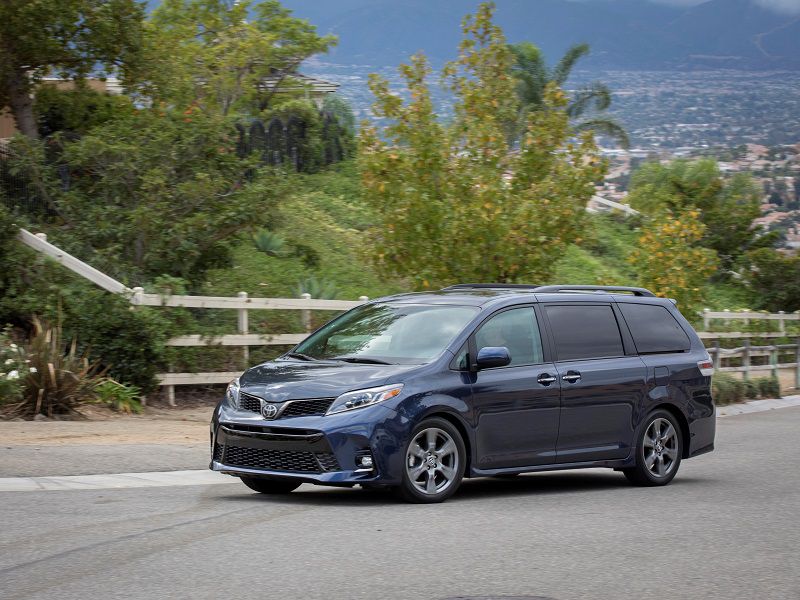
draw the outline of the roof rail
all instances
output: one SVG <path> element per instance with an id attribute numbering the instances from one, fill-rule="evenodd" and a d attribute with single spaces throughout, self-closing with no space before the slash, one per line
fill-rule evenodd
<path id="1" fill-rule="evenodd" d="M 442 289 L 445 291 L 479 289 L 501 289 L 524 290 L 532 291 L 542 286 L 530 284 L 525 284 L 477 283 L 470 283 L 466 284 L 456 284 Z"/>
<path id="2" fill-rule="evenodd" d="M 644 288 L 620 286 L 604 286 L 582 285 L 550 285 L 546 286 L 540 286 L 535 288 L 535 292 L 544 293 L 573 292 L 597 292 L 610 293 L 617 292 L 630 293 L 635 296 L 646 297 L 655 297 L 654 293 Z"/>

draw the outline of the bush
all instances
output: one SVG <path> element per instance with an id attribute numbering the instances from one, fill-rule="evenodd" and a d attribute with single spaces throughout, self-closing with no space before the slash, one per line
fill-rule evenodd
<path id="1" fill-rule="evenodd" d="M 123 384 L 135 386 L 143 394 L 151 393 L 159 386 L 155 375 L 165 367 L 165 343 L 171 331 L 171 322 L 156 309 L 142 307 L 134 310 L 125 298 L 101 290 L 83 289 L 80 295 L 70 298 L 65 313 L 65 327 L 71 335 L 80 340 L 80 347 L 107 368 L 109 376 Z"/>
<path id="2" fill-rule="evenodd" d="M 712 393 L 715 403 L 720 406 L 744 401 L 745 399 L 770 398 L 781 398 L 780 381 L 775 377 L 754 378 L 749 380 L 742 380 L 726 373 L 718 373 L 713 376 L 712 383 Z"/>
<path id="3" fill-rule="evenodd" d="M 29 362 L 23 349 L 15 343 L 8 329 L 0 332 L 0 405 L 10 402 L 19 401 L 22 397 L 24 380 L 30 371 Z"/>
<path id="4" fill-rule="evenodd" d="M 73 340 L 67 347 L 64 343 L 60 326 L 52 326 L 34 319 L 34 333 L 25 346 L 24 350 L 29 367 L 22 382 L 23 386 L 22 398 L 18 403 L 5 403 L 4 410 L 9 416 L 30 417 L 40 414 L 50 416 L 74 413 L 78 406 L 95 400 L 97 396 L 97 387 L 103 380 L 104 373 L 97 362 L 90 362 L 86 353 L 78 354 L 77 341 Z"/>
<path id="5" fill-rule="evenodd" d="M 133 413 L 138 414 L 143 410 L 140 399 L 140 392 L 136 387 L 123 385 L 111 379 L 105 379 L 96 388 L 97 397 L 100 402 L 108 405 L 115 410 L 129 414 Z"/>
<path id="6" fill-rule="evenodd" d="M 747 399 L 756 399 L 760 396 L 759 383 L 755 380 L 747 380 L 742 382 L 744 389 L 744 394 Z"/>
<path id="7" fill-rule="evenodd" d="M 271 256 L 280 257 L 286 256 L 288 253 L 286 249 L 286 242 L 284 238 L 277 234 L 264 229 L 259 229 L 253 236 L 254 245 L 259 251 Z"/>
<path id="8" fill-rule="evenodd" d="M 745 389 L 744 382 L 726 373 L 718 373 L 713 376 L 712 381 L 712 396 L 716 404 L 720 406 L 744 401 L 745 395 Z"/>
<path id="9" fill-rule="evenodd" d="M 759 394 L 762 398 L 781 398 L 781 392 L 780 383 L 777 377 L 764 377 L 755 379 L 752 381 L 758 386 Z"/>

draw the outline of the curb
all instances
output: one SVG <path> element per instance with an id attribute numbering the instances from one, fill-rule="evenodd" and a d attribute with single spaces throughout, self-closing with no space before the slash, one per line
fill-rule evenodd
<path id="1" fill-rule="evenodd" d="M 753 400 L 743 403 L 722 406 L 717 408 L 717 416 L 724 417 L 762 412 L 775 409 L 794 407 L 800 406 L 800 395 L 794 395 L 778 399 Z"/>
<path id="2" fill-rule="evenodd" d="M 207 470 L 185 470 L 183 471 L 166 471 L 162 472 L 107 474 L 71 476 L 28 477 L 0 478 L 0 492 L 28 491 L 85 490 L 118 489 L 156 487 L 225 484 L 235 483 L 234 479 L 220 473 Z"/>

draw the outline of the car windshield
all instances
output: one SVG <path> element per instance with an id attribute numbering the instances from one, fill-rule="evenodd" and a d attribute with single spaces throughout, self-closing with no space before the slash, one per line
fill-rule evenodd
<path id="1" fill-rule="evenodd" d="M 476 314 L 477 307 L 444 305 L 422 305 L 387 303 L 366 305 L 353 310 L 327 324 L 296 347 L 289 355 L 302 359 L 335 359 L 353 362 L 403 364 L 424 364 L 437 357 Z"/>

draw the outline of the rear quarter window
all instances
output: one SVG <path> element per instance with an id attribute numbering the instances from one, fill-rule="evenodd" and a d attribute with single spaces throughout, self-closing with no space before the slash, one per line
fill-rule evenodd
<path id="1" fill-rule="evenodd" d="M 624 350 L 618 323 L 610 305 L 585 305 L 577 302 L 575 305 L 552 305 L 545 308 L 555 342 L 557 358 L 558 361 L 624 356 Z"/>
<path id="2" fill-rule="evenodd" d="M 690 339 L 678 322 L 666 307 L 657 305 L 617 303 L 631 332 L 637 351 L 641 354 L 677 352 L 683 352 L 690 349 L 691 345 Z"/>

